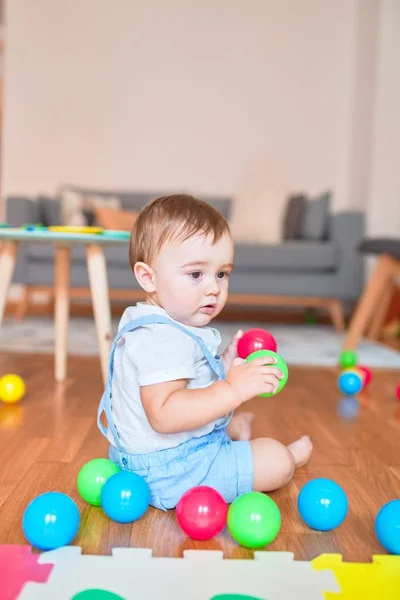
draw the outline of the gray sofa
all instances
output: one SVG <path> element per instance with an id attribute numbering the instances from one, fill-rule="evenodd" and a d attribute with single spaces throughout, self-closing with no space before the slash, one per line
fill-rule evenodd
<path id="1" fill-rule="evenodd" d="M 235 252 L 235 267 L 230 282 L 230 291 L 234 294 L 245 294 L 282 296 L 329 297 L 352 303 L 359 297 L 363 284 L 363 268 L 362 257 L 357 250 L 364 234 L 364 218 L 361 212 L 340 212 L 335 214 L 329 214 L 323 239 L 301 239 L 287 240 L 277 245 L 236 243 Z M 32 286 L 48 286 L 53 284 L 53 248 L 45 244 L 24 244 L 21 250 L 13 281 Z M 18 225 L 41 222 L 45 225 L 61 224 L 60 205 L 56 198 L 43 197 L 33 198 L 12 196 L 6 200 L 7 220 L 11 225 Z M 128 247 L 106 248 L 106 255 L 110 288 L 125 290 L 138 289 L 138 285 L 130 270 L 128 260 Z M 79 247 L 72 250 L 71 286 L 76 287 L 88 287 L 88 280 L 84 249 Z M 96 191 L 96 194 L 118 195 L 124 209 L 138 210 L 160 193 Z M 215 198 L 201 197 L 220 210 L 230 220 L 233 201 L 229 198 Z"/>

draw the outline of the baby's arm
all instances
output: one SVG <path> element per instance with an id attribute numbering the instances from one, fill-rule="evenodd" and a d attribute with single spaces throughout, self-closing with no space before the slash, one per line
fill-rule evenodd
<path id="1" fill-rule="evenodd" d="M 144 386 L 140 390 L 142 403 L 150 424 L 154 430 L 160 433 L 176 433 L 199 428 L 208 424 L 226 415 L 246 401 L 260 394 L 277 390 L 278 380 L 283 375 L 277 368 L 267 365 L 265 357 L 248 363 L 244 362 L 230 369 L 225 380 L 221 380 L 205 388 L 197 389 L 186 389 L 187 381 L 184 379 Z"/>
<path id="2" fill-rule="evenodd" d="M 160 433 L 176 433 L 190 430 L 204 426 L 234 410 L 240 403 L 235 396 L 233 389 L 226 380 L 219 381 L 206 388 L 198 389 L 186 389 L 187 380 L 178 380 L 169 382 L 141 387 L 140 393 L 143 406 L 150 424 L 154 430 Z"/>

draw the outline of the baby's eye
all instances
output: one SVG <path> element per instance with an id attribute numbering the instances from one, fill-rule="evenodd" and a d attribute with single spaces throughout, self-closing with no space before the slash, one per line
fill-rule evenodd
<path id="1" fill-rule="evenodd" d="M 223 271 L 222 271 L 217 274 L 217 278 L 221 279 L 228 278 L 229 276 L 229 272 Z"/>
<path id="2" fill-rule="evenodd" d="M 199 279 L 201 277 L 202 273 L 201 271 L 197 271 L 189 273 L 190 277 L 192 277 L 194 279 Z"/>

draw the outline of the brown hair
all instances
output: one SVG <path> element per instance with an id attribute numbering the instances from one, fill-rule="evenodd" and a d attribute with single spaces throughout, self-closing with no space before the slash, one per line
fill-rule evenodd
<path id="1" fill-rule="evenodd" d="M 226 233 L 230 234 L 229 226 L 222 214 L 208 203 L 189 195 L 181 194 L 159 197 L 146 205 L 139 215 L 132 229 L 130 240 L 129 258 L 132 271 L 136 262 L 143 262 L 149 264 L 167 241 L 183 241 L 197 234 L 212 235 L 214 244 Z"/>

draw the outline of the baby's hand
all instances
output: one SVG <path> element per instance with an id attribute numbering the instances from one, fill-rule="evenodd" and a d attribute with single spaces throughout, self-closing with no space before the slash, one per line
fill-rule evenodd
<path id="1" fill-rule="evenodd" d="M 255 359 L 247 363 L 244 359 L 236 358 L 233 362 L 233 364 L 226 377 L 226 381 L 233 387 L 238 399 L 241 404 L 256 396 L 267 393 L 275 393 L 278 387 L 279 381 L 283 376 L 279 369 L 269 365 L 275 363 L 275 358 L 266 356 L 261 358 Z"/>
<path id="2" fill-rule="evenodd" d="M 238 356 L 237 351 L 237 347 L 238 341 L 243 335 L 243 331 L 239 329 L 236 333 L 228 347 L 225 351 L 222 356 L 224 365 L 225 372 L 227 372 L 231 369 L 233 362 Z"/>

